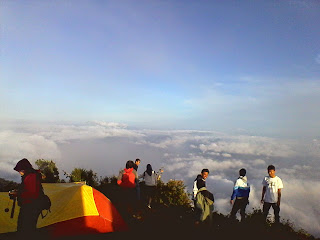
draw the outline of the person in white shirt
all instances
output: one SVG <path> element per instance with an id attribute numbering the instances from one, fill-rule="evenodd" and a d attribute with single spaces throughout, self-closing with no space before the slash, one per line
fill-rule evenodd
<path id="1" fill-rule="evenodd" d="M 283 184 L 281 179 L 277 176 L 276 177 L 275 168 L 273 165 L 269 165 L 267 169 L 268 171 L 269 176 L 264 177 L 264 178 L 262 182 L 263 187 L 262 192 L 261 202 L 263 205 L 263 211 L 264 221 L 266 221 L 267 216 L 271 206 L 273 207 L 275 218 L 275 223 L 279 223 L 280 222 L 280 218 L 279 214 L 280 210 L 281 194 L 281 189 L 283 188 Z"/>

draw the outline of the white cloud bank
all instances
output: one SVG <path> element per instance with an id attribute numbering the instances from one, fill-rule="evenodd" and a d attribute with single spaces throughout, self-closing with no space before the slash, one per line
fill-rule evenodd
<path id="1" fill-rule="evenodd" d="M 319 139 L 307 139 L 303 140 L 281 139 L 253 136 L 231 136 L 220 133 L 207 131 L 167 131 L 131 129 L 124 124 L 97 121 L 84 124 L 35 124 L 37 123 L 2 125 L 0 129 L 0 175 L 6 179 L 18 181 L 19 176 L 12 170 L 18 160 L 25 157 L 34 162 L 38 158 L 53 159 L 57 164 L 59 169 L 69 171 L 76 167 L 91 168 L 101 176 L 117 174 L 118 170 L 124 167 L 125 162 L 129 159 L 141 158 L 142 162 L 139 172 L 143 170 L 148 162 L 156 169 L 165 166 L 164 180 L 173 179 L 183 179 L 190 192 L 194 177 L 204 168 L 208 168 L 210 173 L 207 183 L 208 188 L 214 193 L 216 200 L 215 207 L 217 211 L 226 214 L 230 213 L 231 207 L 229 201 L 234 181 L 237 177 L 238 170 L 243 167 L 247 169 L 247 175 L 252 187 L 249 210 L 253 207 L 260 207 L 261 181 L 266 174 L 266 166 L 273 163 L 276 167 L 277 173 L 283 180 L 284 186 L 281 210 L 281 216 L 294 222 L 297 228 L 303 228 L 316 236 L 320 236 L 319 187 L 319 170 L 318 160 L 320 156 L 320 148 Z"/>

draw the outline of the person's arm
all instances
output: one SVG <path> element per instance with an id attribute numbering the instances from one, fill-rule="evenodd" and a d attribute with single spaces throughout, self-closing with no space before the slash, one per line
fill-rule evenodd
<path id="1" fill-rule="evenodd" d="M 277 205 L 280 206 L 281 198 L 281 189 L 278 189 L 278 198 Z"/>
<path id="2" fill-rule="evenodd" d="M 198 191 L 196 184 L 196 181 L 194 181 L 193 192 L 193 199 L 197 198 L 196 197 L 196 195 Z"/>
<path id="3" fill-rule="evenodd" d="M 263 186 L 262 192 L 261 203 L 264 203 L 264 197 L 266 190 L 266 186 Z"/>
<path id="4" fill-rule="evenodd" d="M 159 171 L 155 173 L 156 175 L 156 179 L 158 182 L 161 178 L 161 174 L 162 176 L 163 171 L 161 168 Z"/>
<path id="5" fill-rule="evenodd" d="M 145 172 L 143 174 L 139 175 L 138 179 L 139 177 L 139 179 L 144 178 L 145 174 Z"/>
<path id="6" fill-rule="evenodd" d="M 135 175 L 135 180 L 137 181 L 139 177 L 138 178 L 138 174 L 136 170 L 133 170 L 133 171 Z"/>
<path id="7" fill-rule="evenodd" d="M 234 187 L 233 186 L 233 191 L 231 197 L 230 204 L 232 205 L 234 202 L 234 200 L 237 194 L 238 190 L 238 187 L 237 182 L 236 180 Z"/>
<path id="8" fill-rule="evenodd" d="M 117 179 L 117 183 L 119 186 L 122 182 L 123 170 L 119 171 L 119 174 Z"/>

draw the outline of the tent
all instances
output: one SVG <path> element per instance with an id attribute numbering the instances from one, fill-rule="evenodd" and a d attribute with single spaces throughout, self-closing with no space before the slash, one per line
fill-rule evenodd
<path id="1" fill-rule="evenodd" d="M 126 231 L 128 228 L 121 216 L 108 198 L 100 192 L 82 183 L 43 183 L 44 192 L 50 197 L 52 203 L 51 212 L 44 218 L 39 217 L 37 227 L 46 229 L 50 235 L 55 237 L 62 236 L 67 236 L 97 233 L 105 233 L 119 231 Z M 4 209 L 8 207 L 11 208 L 13 200 L 8 200 L 8 193 L 1 192 L 0 195 L 0 234 L 2 233 L 15 232 L 17 228 L 17 220 L 20 207 L 16 206 L 14 218 L 10 218 L 10 211 L 5 214 Z"/>

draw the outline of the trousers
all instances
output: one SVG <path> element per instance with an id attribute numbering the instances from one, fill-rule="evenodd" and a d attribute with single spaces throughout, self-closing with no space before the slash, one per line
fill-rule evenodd
<path id="1" fill-rule="evenodd" d="M 248 203 L 248 198 L 243 198 L 241 199 L 236 199 L 233 206 L 230 214 L 230 218 L 234 219 L 236 218 L 236 214 L 240 209 L 241 220 L 243 221 L 245 218 L 245 210 Z"/>
<path id="2" fill-rule="evenodd" d="M 276 204 L 278 203 L 272 203 L 264 202 L 263 207 L 263 213 L 264 221 L 266 221 L 267 216 L 269 212 L 271 205 L 274 211 L 275 219 L 275 223 L 279 223 L 280 219 L 279 213 L 280 211 L 280 207 Z"/>

